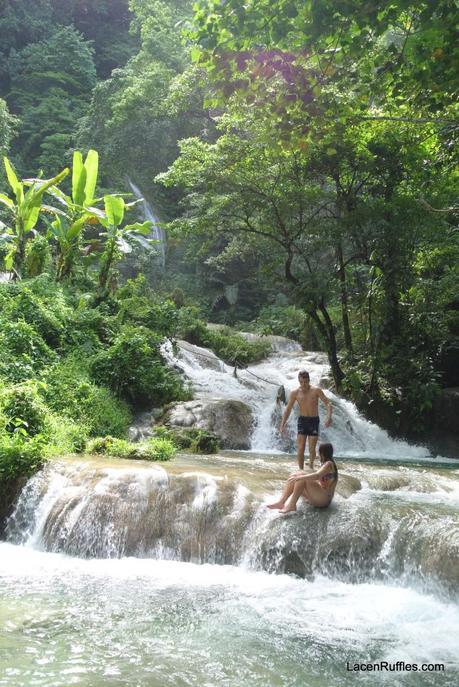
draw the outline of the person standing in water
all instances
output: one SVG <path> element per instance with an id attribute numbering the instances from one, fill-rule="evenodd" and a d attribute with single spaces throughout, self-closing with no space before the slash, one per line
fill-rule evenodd
<path id="1" fill-rule="evenodd" d="M 329 443 L 322 443 L 319 447 L 319 456 L 321 463 L 319 470 L 313 473 L 306 473 L 302 471 L 292 474 L 289 478 L 280 499 L 272 504 L 266 506 L 271 509 L 279 509 L 281 513 L 295 512 L 298 499 L 302 496 L 313 506 L 321 508 L 325 508 L 329 506 L 333 498 L 338 480 L 338 470 L 333 457 L 333 446 Z"/>
<path id="2" fill-rule="evenodd" d="M 298 419 L 297 440 L 297 459 L 300 470 L 304 469 L 304 459 L 306 440 L 308 437 L 309 461 L 309 467 L 313 470 L 316 454 L 316 447 L 319 436 L 319 422 L 318 407 L 319 399 L 323 402 L 327 409 L 327 414 L 325 422 L 326 427 L 330 426 L 332 421 L 332 406 L 330 401 L 325 395 L 322 389 L 310 386 L 310 378 L 309 373 L 305 370 L 301 370 L 298 374 L 299 388 L 291 392 L 280 426 L 280 433 L 283 433 L 290 414 L 295 402 L 299 404 L 300 414 Z"/>

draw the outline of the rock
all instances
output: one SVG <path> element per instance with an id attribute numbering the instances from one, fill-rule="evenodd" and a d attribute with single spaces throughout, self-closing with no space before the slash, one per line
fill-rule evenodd
<path id="1" fill-rule="evenodd" d="M 209 404 L 204 407 L 202 415 L 203 427 L 218 436 L 224 448 L 246 450 L 251 447 L 250 437 L 253 424 L 253 416 L 250 407 L 241 401 L 229 400 L 220 400 Z"/>
<path id="2" fill-rule="evenodd" d="M 222 371 L 224 365 L 220 359 L 210 350 L 190 343 L 184 340 L 178 340 L 177 345 L 184 357 L 191 354 L 192 357 L 199 362 L 200 367 L 217 371 Z"/>
<path id="3" fill-rule="evenodd" d="M 240 401 L 215 399 L 206 401 L 198 400 L 175 404 L 167 413 L 165 417 L 165 424 L 170 427 L 191 427 L 203 429 L 217 436 L 223 448 L 245 450 L 250 449 L 250 439 L 253 422 L 252 412 L 249 406 Z"/>
<path id="4" fill-rule="evenodd" d="M 455 434 L 459 434 L 459 425 L 457 422 L 457 418 L 459 414 L 459 387 L 444 388 L 440 391 L 434 402 L 433 410 L 436 421 L 436 425 L 446 430 Z"/>
<path id="5" fill-rule="evenodd" d="M 180 449 L 185 449 L 192 453 L 207 454 L 213 454 L 218 453 L 220 446 L 219 438 L 214 434 L 204 429 L 196 427 L 189 428 L 185 427 L 169 426 L 168 431 L 176 446 Z"/>

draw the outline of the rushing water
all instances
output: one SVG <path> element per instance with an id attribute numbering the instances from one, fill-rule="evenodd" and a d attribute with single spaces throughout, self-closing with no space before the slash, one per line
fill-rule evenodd
<path id="1" fill-rule="evenodd" d="M 55 461 L 26 483 L 6 528 L 6 542 L 0 543 L 0 687 L 252 687 L 348 687 L 357 680 L 366 685 L 454 687 L 459 683 L 457 640 L 459 631 L 459 464 L 432 458 L 425 449 L 392 440 L 384 431 L 363 419 L 351 404 L 333 396 L 335 424 L 321 436 L 334 442 L 341 458 L 338 491 L 330 508 L 321 511 L 302 503 L 295 515 L 283 516 L 266 508 L 294 466 L 294 456 L 285 455 L 275 429 L 281 410 L 276 404 L 277 384 L 293 388 L 299 367 L 308 367 L 314 384 L 326 377 L 328 369 L 322 354 L 305 353 L 280 338 L 270 359 L 234 376 L 231 370 L 206 350 L 183 346 L 176 355 L 168 348 L 165 355 L 191 379 L 198 397 L 245 400 L 257 418 L 250 452 L 224 452 L 216 456 L 181 455 L 168 464 L 84 458 Z M 353 670 L 356 664 L 375 664 L 375 672 Z"/>
<path id="2" fill-rule="evenodd" d="M 206 349 L 180 342 L 175 353 L 169 343 L 163 347 L 164 354 L 171 364 L 179 368 L 192 383 L 197 398 L 210 399 L 220 398 L 241 400 L 251 407 L 256 423 L 252 438 L 252 450 L 259 452 L 266 451 L 272 453 L 286 448 L 277 430 L 284 407 L 275 400 L 280 385 L 284 386 L 288 396 L 289 392 L 298 386 L 298 371 L 305 368 L 309 371 L 312 385 L 317 385 L 328 378 L 330 368 L 324 353 L 304 352 L 299 344 L 281 337 L 272 337 L 274 350 L 269 358 L 244 370 L 238 370 L 235 377 L 233 369 L 221 361 Z M 340 456 L 399 460 L 401 454 L 406 459 L 417 460 L 431 456 L 426 448 L 390 438 L 386 431 L 366 420 L 352 403 L 337 396 L 332 391 L 325 391 L 333 403 L 333 423 L 328 429 L 321 422 L 321 440 L 333 442 Z M 291 417 L 289 424 L 290 449 L 294 446 L 295 420 Z M 319 409 L 322 419 L 324 409 L 321 403 Z"/>
<path id="3" fill-rule="evenodd" d="M 151 222 L 152 224 L 151 230 L 149 238 L 156 242 L 152 247 L 151 252 L 155 257 L 159 263 L 163 272 L 165 267 L 166 253 L 166 238 L 164 230 L 161 226 L 158 218 L 155 214 L 149 202 L 144 197 L 139 188 L 130 180 L 127 180 L 136 198 L 141 201 L 142 208 L 144 219 Z"/>
<path id="4" fill-rule="evenodd" d="M 342 463 L 339 492 L 331 508 L 323 512 L 303 505 L 296 515 L 283 517 L 265 508 L 291 467 L 291 457 L 229 453 L 214 457 L 183 456 L 163 467 L 104 460 L 63 461 L 49 466 L 29 482 L 8 525 L 8 543 L 0 544 L 0 686 L 59 685 L 109 686 L 266 685 L 320 687 L 349 685 L 357 678 L 346 664 L 388 662 L 444 664 L 444 672 L 360 674 L 364 684 L 457 685 L 457 638 L 459 630 L 459 470 Z M 303 576 L 284 575 L 285 570 Z"/>

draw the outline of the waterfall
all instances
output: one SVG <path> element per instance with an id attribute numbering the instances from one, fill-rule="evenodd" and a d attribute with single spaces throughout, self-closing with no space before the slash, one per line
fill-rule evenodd
<path id="1" fill-rule="evenodd" d="M 158 218 L 154 213 L 150 203 L 146 200 L 138 187 L 128 178 L 128 182 L 131 189 L 136 198 L 142 201 L 141 203 L 144 219 L 152 222 L 151 234 L 148 238 L 153 239 L 158 242 L 152 245 L 152 250 L 156 255 L 162 270 L 164 271 L 166 256 L 166 238 L 165 233 L 161 226 Z"/>
<path id="2" fill-rule="evenodd" d="M 282 414 L 285 408 L 276 398 L 280 385 L 284 386 L 288 397 L 289 392 L 298 386 L 297 376 L 300 369 L 309 370 L 312 385 L 324 386 L 329 378 L 329 365 L 325 353 L 303 351 L 299 344 L 283 337 L 269 337 L 272 343 L 272 353 L 265 361 L 249 365 L 247 370 L 238 370 L 235 377 L 233 368 L 220 361 L 210 350 L 179 341 L 175 353 L 170 342 L 163 345 L 162 352 L 169 364 L 180 370 L 192 383 L 196 398 L 205 400 L 218 399 L 235 399 L 245 402 L 252 410 L 255 421 L 251 442 L 251 451 L 261 453 L 278 453 L 287 450 L 293 452 L 295 444 L 297 408 L 293 411 L 284 437 L 280 436 L 278 430 Z M 417 460 L 430 457 L 429 451 L 424 447 L 391 438 L 385 430 L 366 420 L 352 403 L 339 397 L 329 390 L 324 390 L 333 403 L 333 422 L 331 427 L 324 428 L 324 408 L 319 403 L 319 412 L 321 416 L 321 440 L 333 442 L 338 456 L 364 459 Z"/>
<path id="3" fill-rule="evenodd" d="M 346 582 L 354 583 L 375 580 L 415 580 L 417 585 L 455 589 L 459 583 L 459 568 L 455 563 L 459 546 L 456 523 L 459 504 L 459 474 L 442 472 L 428 474 L 418 468 L 380 467 L 368 476 L 364 467 L 342 468 L 338 491 L 351 497 L 337 496 L 333 505 L 326 512 L 306 506 L 292 518 L 280 516 L 264 507 L 278 483 L 272 480 L 288 473 L 288 466 L 271 457 L 273 472 L 267 475 L 266 463 L 248 465 L 243 459 L 219 457 L 204 471 L 185 461 L 167 468 L 145 464 L 132 466 L 127 463 L 103 465 L 94 460 L 51 463 L 28 482 L 7 525 L 7 541 L 34 548 L 86 558 L 107 558 L 136 557 L 243 566 L 277 573 L 292 572 L 304 578 L 322 574 Z"/>

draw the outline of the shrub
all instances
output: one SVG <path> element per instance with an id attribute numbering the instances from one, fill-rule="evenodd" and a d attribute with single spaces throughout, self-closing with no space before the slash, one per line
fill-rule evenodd
<path id="1" fill-rule="evenodd" d="M 163 337 L 172 336 L 176 330 L 178 318 L 177 309 L 173 301 L 167 299 L 158 301 L 155 293 L 146 286 L 144 275 L 140 275 L 134 280 L 129 280 L 117 293 L 117 298 L 119 305 L 119 319 L 124 323 L 131 323 L 143 325 Z"/>
<path id="2" fill-rule="evenodd" d="M 37 385 L 32 382 L 14 385 L 3 389 L 0 398 L 0 402 L 2 413 L 6 418 L 5 430 L 10 434 L 18 433 L 18 431 L 31 437 L 46 434 L 48 426 L 48 410 L 38 392 Z"/>
<path id="3" fill-rule="evenodd" d="M 214 353 L 227 363 L 233 365 L 245 366 L 249 364 L 266 358 L 272 350 L 269 342 L 257 341 L 249 341 L 234 330 L 228 327 L 222 327 L 217 330 L 210 329 L 203 320 L 199 320 L 199 309 L 188 306 L 180 309 L 178 315 L 177 335 L 190 343 L 212 349 Z"/>
<path id="4" fill-rule="evenodd" d="M 29 278 L 39 276 L 51 262 L 51 253 L 48 239 L 44 236 L 40 235 L 36 235 L 32 240 L 27 243 L 25 261 L 25 273 Z"/>
<path id="5" fill-rule="evenodd" d="M 167 461 L 174 457 L 176 450 L 175 446 L 170 440 L 161 438 L 153 438 L 146 442 L 132 443 L 124 440 L 108 436 L 106 437 L 99 437 L 89 442 L 87 447 L 88 453 L 93 453 L 102 454 L 115 457 L 138 460 L 161 461 Z"/>
<path id="6" fill-rule="evenodd" d="M 78 347 L 85 351 L 86 355 L 98 352 L 101 348 L 101 344 L 110 342 L 118 330 L 119 326 L 114 316 L 110 314 L 101 306 L 90 308 L 84 298 L 81 298 L 77 306 L 68 318 L 64 334 L 64 345 L 67 350 Z"/>
<path id="7" fill-rule="evenodd" d="M 43 454 L 44 444 L 43 439 L 39 436 L 34 439 L 26 440 L 18 434 L 13 435 L 0 435 L 0 483 L 4 481 L 22 476 L 29 476 L 42 466 L 45 459 Z"/>
<path id="8" fill-rule="evenodd" d="M 65 359 L 48 371 L 46 379 L 45 397 L 48 404 L 53 410 L 70 418 L 86 427 L 88 436 L 98 436 L 111 435 L 117 437 L 121 437 L 125 435 L 132 420 L 132 415 L 126 402 L 116 397 L 109 388 L 97 386 L 90 380 L 88 369 L 89 365 L 85 360 L 83 352 L 75 353 Z"/>
<path id="9" fill-rule="evenodd" d="M 0 322 L 0 376 L 11 382 L 21 382 L 34 377 L 39 377 L 45 367 L 56 361 L 57 356 L 49 347 L 43 339 L 31 325 L 23 321 L 9 322 Z"/>
<path id="10" fill-rule="evenodd" d="M 148 452 L 151 457 L 147 458 L 150 460 L 157 461 L 167 461 L 173 458 L 176 452 L 176 448 L 173 443 L 169 440 L 164 438 L 152 438 L 147 442 Z"/>
<path id="11" fill-rule="evenodd" d="M 210 347 L 210 333 L 204 321 L 200 319 L 200 312 L 198 308 L 191 306 L 181 307 L 178 313 L 177 330 L 177 336 L 195 345 Z"/>
<path id="12" fill-rule="evenodd" d="M 249 341 L 237 333 L 226 327 L 224 329 L 209 332 L 210 346 L 215 353 L 226 362 L 231 365 L 246 366 L 251 363 L 260 361 L 268 356 L 271 351 L 271 346 L 269 342 L 259 341 Z"/>
<path id="13" fill-rule="evenodd" d="M 166 439 L 174 444 L 178 449 L 187 449 L 192 453 L 211 454 L 216 453 L 220 450 L 219 440 L 216 434 L 200 428 L 175 428 L 171 429 L 161 425 L 153 428 L 154 436 L 157 438 Z"/>
<path id="14" fill-rule="evenodd" d="M 87 444 L 89 433 L 89 428 L 82 423 L 76 422 L 65 416 L 50 413 L 48 421 L 48 431 L 47 438 L 49 443 L 47 444 L 44 452 L 46 456 L 53 456 L 71 453 L 82 453 L 85 449 Z"/>
<path id="15" fill-rule="evenodd" d="M 123 396 L 138 406 L 153 404 L 161 405 L 174 400 L 186 400 L 189 396 L 177 374 L 168 368 L 161 356 L 159 348 L 162 339 L 144 327 L 133 327 L 129 325 L 125 325 L 110 347 L 93 358 L 91 366 L 91 375 L 98 384 L 107 384 L 115 393 Z"/>
<path id="16" fill-rule="evenodd" d="M 10 319 L 18 321 L 23 320 L 32 326 L 36 332 L 38 332 L 47 344 L 53 347 L 58 347 L 60 342 L 60 337 L 63 331 L 63 325 L 50 309 L 49 310 L 37 296 L 29 288 L 23 288 L 18 295 L 11 299 L 7 313 Z"/>

